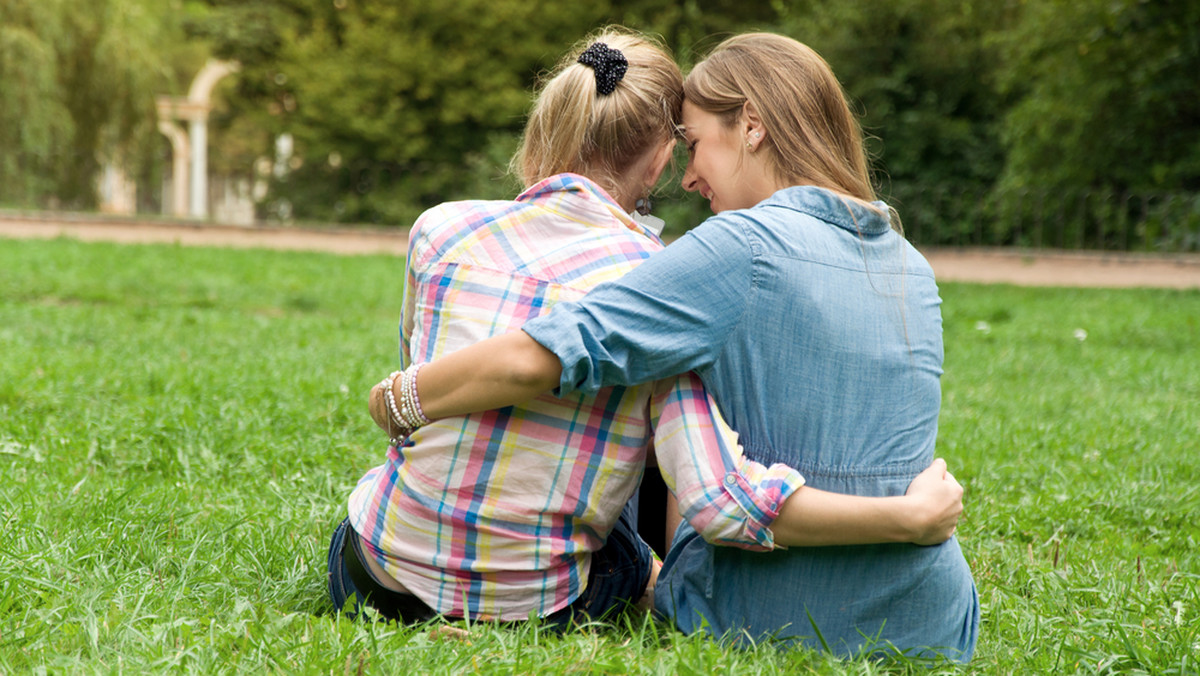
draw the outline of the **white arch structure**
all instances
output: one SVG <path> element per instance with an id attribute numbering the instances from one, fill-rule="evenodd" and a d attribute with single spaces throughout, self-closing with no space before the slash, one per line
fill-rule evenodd
<path id="1" fill-rule="evenodd" d="M 207 217 L 207 121 L 211 106 L 211 93 L 218 81 L 239 69 L 239 63 L 210 59 L 193 80 L 186 97 L 158 96 L 157 103 L 159 119 L 158 128 L 170 141 L 173 153 L 172 178 L 173 215 L 202 219 Z M 188 125 L 186 132 L 177 121 L 186 121 Z"/>

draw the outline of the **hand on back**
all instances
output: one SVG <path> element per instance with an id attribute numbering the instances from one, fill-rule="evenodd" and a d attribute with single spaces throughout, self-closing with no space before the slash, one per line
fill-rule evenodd
<path id="1" fill-rule="evenodd" d="M 954 534 L 963 509 L 963 488 L 948 470 L 944 460 L 938 457 L 928 468 L 916 476 L 905 493 L 912 505 L 911 511 L 913 542 L 922 545 L 935 545 L 946 541 Z"/>

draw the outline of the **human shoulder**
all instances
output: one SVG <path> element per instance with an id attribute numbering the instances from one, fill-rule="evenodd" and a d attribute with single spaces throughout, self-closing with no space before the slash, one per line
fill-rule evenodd
<path id="1" fill-rule="evenodd" d="M 712 287 L 718 284 L 729 284 L 742 289 L 749 283 L 759 260 L 762 248 L 753 232 L 752 217 L 743 211 L 727 211 L 715 214 L 672 241 L 659 253 L 652 256 L 628 277 L 631 285 L 658 285 L 663 279 L 688 280 L 686 284 Z"/>
<path id="2" fill-rule="evenodd" d="M 465 200 L 442 203 L 426 210 L 414 223 L 409 233 L 408 261 L 411 269 L 419 270 L 440 261 L 457 260 L 469 257 L 467 252 L 477 247 L 479 241 L 496 223 L 505 219 L 505 215 L 523 209 L 522 205 L 510 200 Z"/>
<path id="3" fill-rule="evenodd" d="M 688 232 L 680 239 L 693 238 L 696 244 L 722 252 L 725 258 L 743 255 L 751 260 L 763 252 L 763 231 L 771 227 L 772 215 L 763 209 L 761 203 L 749 208 L 724 211 L 714 214 Z"/>
<path id="4" fill-rule="evenodd" d="M 749 230 L 755 220 L 754 207 L 747 209 L 729 210 L 715 213 L 687 232 L 685 236 L 696 236 L 703 239 L 712 238 L 721 238 L 744 239 L 750 235 Z"/>
<path id="5" fill-rule="evenodd" d="M 462 231 L 483 226 L 509 212 L 521 208 L 521 204 L 512 200 L 462 200 L 441 203 L 424 211 L 413 224 L 412 231 L 413 236 L 431 236 L 446 230 Z"/>

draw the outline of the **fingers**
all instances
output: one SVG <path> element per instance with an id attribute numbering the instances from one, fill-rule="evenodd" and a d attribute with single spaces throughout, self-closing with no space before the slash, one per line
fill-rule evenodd
<path id="1" fill-rule="evenodd" d="M 377 384 L 371 389 L 368 402 L 368 406 L 369 412 L 374 422 L 382 429 L 390 434 L 390 418 L 387 412 L 382 390 L 382 386 Z"/>
<path id="2" fill-rule="evenodd" d="M 947 473 L 947 465 L 945 460 L 941 458 L 935 458 L 928 467 L 919 473 L 918 477 L 926 477 L 931 479 L 935 478 L 940 479 Z"/>

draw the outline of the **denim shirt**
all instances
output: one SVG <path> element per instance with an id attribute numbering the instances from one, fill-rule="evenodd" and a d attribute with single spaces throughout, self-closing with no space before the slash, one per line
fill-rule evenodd
<path id="1" fill-rule="evenodd" d="M 597 287 L 579 302 L 559 304 L 550 314 L 525 324 L 523 330 L 558 356 L 564 368 L 558 394 L 639 383 L 690 370 L 697 371 L 742 442 L 747 456 L 761 463 L 786 463 L 801 471 L 810 486 L 843 493 L 878 496 L 903 494 L 912 478 L 932 461 L 937 433 L 943 353 L 939 295 L 927 261 L 890 226 L 882 202 L 873 210 L 813 186 L 785 188 L 754 207 L 715 215 L 618 281 Z M 971 573 L 955 539 L 933 548 L 904 544 L 793 549 L 753 556 L 707 544 L 686 526 L 677 533 L 658 584 L 655 604 L 683 629 L 787 638 L 851 654 L 867 648 L 870 636 L 916 654 L 927 648 L 965 662 L 973 652 L 978 630 L 978 602 Z"/>

